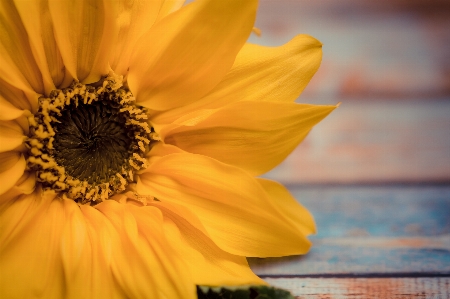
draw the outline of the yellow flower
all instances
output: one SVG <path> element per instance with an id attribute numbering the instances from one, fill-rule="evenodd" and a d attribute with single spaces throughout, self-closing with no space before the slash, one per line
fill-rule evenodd
<path id="1" fill-rule="evenodd" d="M 281 184 L 257 177 L 279 164 L 308 133 L 311 128 L 336 107 L 293 103 L 320 65 L 322 45 L 312 37 L 300 35 L 281 47 L 269 48 L 245 43 L 253 27 L 257 0 L 200 0 L 185 6 L 178 0 L 130 1 L 83 0 L 77 1 L 17 1 L 0 1 L 0 298 L 196 298 L 195 285 L 264 284 L 249 268 L 245 257 L 281 256 L 306 253 L 311 245 L 305 236 L 315 232 L 314 222 L 308 211 L 297 203 Z"/>

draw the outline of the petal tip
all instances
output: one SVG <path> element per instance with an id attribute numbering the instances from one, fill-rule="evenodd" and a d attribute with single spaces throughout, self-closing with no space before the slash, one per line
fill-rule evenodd
<path id="1" fill-rule="evenodd" d="M 323 44 L 317 39 L 314 37 L 307 34 L 300 34 L 295 37 L 294 40 L 298 40 L 303 42 L 302 43 L 310 47 L 311 48 L 322 48 Z"/>

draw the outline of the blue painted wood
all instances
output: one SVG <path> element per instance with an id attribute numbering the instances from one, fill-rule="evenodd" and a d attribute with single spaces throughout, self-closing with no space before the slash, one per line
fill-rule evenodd
<path id="1" fill-rule="evenodd" d="M 265 277 L 288 276 L 319 276 L 323 275 L 334 276 L 344 275 L 385 276 L 450 275 L 450 186 L 314 186 L 301 188 L 290 188 L 296 198 L 311 210 L 316 220 L 319 233 L 310 239 L 315 243 L 310 253 L 305 256 L 276 259 L 250 259 L 251 266 L 256 273 Z"/>
<path id="2" fill-rule="evenodd" d="M 318 233 L 315 238 L 359 236 L 435 236 L 443 234 L 450 234 L 450 186 L 419 186 L 415 185 L 407 186 L 357 186 L 331 186 L 295 187 L 290 189 L 299 202 L 306 206 L 314 215 L 318 229 Z"/>

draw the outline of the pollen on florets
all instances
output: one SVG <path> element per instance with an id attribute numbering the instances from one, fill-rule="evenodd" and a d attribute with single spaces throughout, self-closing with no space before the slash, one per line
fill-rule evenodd
<path id="1" fill-rule="evenodd" d="M 69 198 L 81 204 L 96 204 L 105 200 L 114 194 L 125 191 L 128 184 L 135 182 L 135 173 L 149 166 L 145 156 L 157 136 L 147 121 L 148 110 L 135 104 L 135 99 L 130 91 L 123 87 L 122 77 L 112 73 L 95 85 L 85 85 L 74 81 L 68 88 L 52 91 L 48 97 L 40 97 L 39 102 L 39 110 L 35 115 L 29 117 L 30 133 L 27 143 L 29 154 L 27 162 L 29 169 L 35 170 L 37 179 L 45 188 L 60 192 L 61 197 Z"/>

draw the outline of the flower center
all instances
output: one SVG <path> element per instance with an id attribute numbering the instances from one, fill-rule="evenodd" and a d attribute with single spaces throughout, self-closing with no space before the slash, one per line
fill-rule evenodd
<path id="1" fill-rule="evenodd" d="M 39 98 L 39 111 L 29 119 L 30 125 L 30 136 L 27 142 L 29 148 L 28 167 L 36 171 L 37 180 L 41 182 L 44 188 L 61 192 L 63 197 L 72 199 L 81 204 L 96 204 L 117 193 L 124 191 L 129 183 L 133 183 L 136 172 L 147 167 L 145 155 L 153 141 L 157 139 L 155 134 L 147 122 L 147 109 L 135 105 L 135 100 L 131 92 L 122 87 L 122 77 L 111 74 L 95 86 L 82 84 L 75 82 L 66 89 L 52 91 L 49 98 Z"/>
<path id="2" fill-rule="evenodd" d="M 111 176 L 118 172 L 120 173 L 123 163 L 129 159 L 133 151 L 133 137 L 127 135 L 126 119 L 119 109 L 113 106 L 115 102 L 109 101 L 98 101 L 91 104 L 80 104 L 77 106 L 73 103 L 66 107 L 56 119 L 60 122 L 54 124 L 55 133 L 53 145 L 54 149 L 53 155 L 56 162 L 60 165 L 64 165 L 66 172 L 79 179 L 88 181 L 88 183 L 93 184 L 98 180 L 103 181 L 107 180 Z"/>

